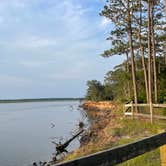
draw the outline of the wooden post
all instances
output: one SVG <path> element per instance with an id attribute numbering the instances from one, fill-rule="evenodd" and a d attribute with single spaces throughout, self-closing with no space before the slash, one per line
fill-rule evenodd
<path id="1" fill-rule="evenodd" d="M 131 107 L 132 117 L 134 120 L 134 110 L 133 101 L 131 101 Z"/>
<path id="2" fill-rule="evenodd" d="M 149 107 L 150 105 L 150 111 L 151 123 L 153 123 L 153 105 L 151 101 Z"/>
<path id="3" fill-rule="evenodd" d="M 166 166 L 166 145 L 162 146 L 160 148 L 160 156 L 161 162 L 161 166 Z"/>
<path id="4" fill-rule="evenodd" d="M 126 108 L 125 107 L 125 103 L 123 106 L 123 113 L 125 117 L 125 112 Z"/>

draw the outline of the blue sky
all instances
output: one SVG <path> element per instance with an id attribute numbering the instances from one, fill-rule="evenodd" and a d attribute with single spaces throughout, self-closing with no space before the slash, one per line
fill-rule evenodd
<path id="1" fill-rule="evenodd" d="M 106 72 L 113 69 L 113 67 L 123 60 L 119 55 L 108 59 L 105 59 L 99 56 L 105 49 L 110 47 L 110 43 L 105 40 L 111 28 L 111 24 L 105 19 L 99 16 L 99 14 L 105 2 L 101 0 L 20 0 L 1 0 L 0 7 L 0 99 L 28 98 L 49 97 L 84 97 L 86 90 L 86 81 L 94 79 L 100 80 L 102 81 Z"/>

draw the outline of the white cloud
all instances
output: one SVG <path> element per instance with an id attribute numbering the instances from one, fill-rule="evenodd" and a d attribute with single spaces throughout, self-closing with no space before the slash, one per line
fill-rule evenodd
<path id="1" fill-rule="evenodd" d="M 0 7 L 2 13 L 6 14 L 8 11 L 5 10 L 7 9 L 12 10 L 17 9 L 18 10 L 23 9 L 29 4 L 27 2 L 29 1 L 23 0 L 1 0 Z"/>
<path id="2" fill-rule="evenodd" d="M 32 84 L 32 80 L 25 78 L 21 76 L 10 75 L 6 74 L 0 74 L 0 81 L 1 79 L 0 84 L 0 86 L 3 87 L 8 87 L 6 86 L 13 87 L 24 87 L 28 85 L 31 85 Z"/>
<path id="3" fill-rule="evenodd" d="M 23 62 L 19 62 L 19 64 L 25 67 L 30 68 L 35 68 L 40 67 L 44 64 L 41 62 L 27 61 L 21 61 Z"/>
<path id="4" fill-rule="evenodd" d="M 19 38 L 14 40 L 15 41 L 1 42 L 0 41 L 0 45 L 3 46 L 7 47 L 11 47 L 19 49 L 21 48 L 26 49 L 36 48 L 51 47 L 56 45 L 57 43 L 55 39 L 48 38 L 44 38 L 35 36 L 28 37 L 27 35 L 26 37 L 22 36 L 19 40 Z"/>
<path id="5" fill-rule="evenodd" d="M 28 3 L 22 0 L 14 0 L 16 1 L 12 4 L 17 8 L 25 8 L 27 4 Z M 31 3 L 31 2 L 30 1 L 30 3 Z"/>
<path id="6" fill-rule="evenodd" d="M 56 63 L 56 62 L 52 60 L 52 61 L 47 59 L 45 60 L 40 60 L 36 61 L 36 60 L 31 61 L 33 60 L 29 60 L 23 59 L 25 60 L 21 60 L 19 61 L 19 65 L 20 65 L 27 68 L 31 69 L 36 68 L 40 68 L 47 67 L 49 65 L 55 65 Z"/>
<path id="7" fill-rule="evenodd" d="M 89 68 L 88 63 L 87 65 L 86 61 L 82 61 L 84 62 L 77 62 L 77 64 L 75 64 L 75 65 L 71 67 L 71 65 L 67 66 L 60 71 L 49 74 L 48 73 L 48 78 L 52 80 L 67 80 L 65 81 L 69 80 L 67 81 L 71 80 L 82 79 L 87 75 L 87 71 Z"/>

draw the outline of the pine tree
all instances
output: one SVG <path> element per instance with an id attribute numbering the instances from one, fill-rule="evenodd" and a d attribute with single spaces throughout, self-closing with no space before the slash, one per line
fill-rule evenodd
<path id="1" fill-rule="evenodd" d="M 111 20 L 114 25 L 116 30 L 117 28 L 126 30 L 127 33 L 126 40 L 128 40 L 130 53 L 131 70 L 132 74 L 133 83 L 134 101 L 136 105 L 138 101 L 137 93 L 136 76 L 136 72 L 134 58 L 134 51 L 133 36 L 132 19 L 132 12 L 133 10 L 132 1 L 128 0 L 122 0 L 118 1 L 112 0 L 108 0 L 106 5 L 105 5 L 103 10 L 101 13 L 101 15 L 106 17 Z"/>

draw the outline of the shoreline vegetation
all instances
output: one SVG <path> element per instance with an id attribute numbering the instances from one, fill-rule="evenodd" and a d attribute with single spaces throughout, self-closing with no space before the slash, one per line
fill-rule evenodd
<path id="1" fill-rule="evenodd" d="M 0 104 L 5 103 L 17 103 L 32 102 L 47 102 L 50 101 L 48 102 L 61 101 L 75 101 L 73 100 L 77 101 L 80 100 L 78 101 L 82 101 L 85 99 L 83 98 L 33 98 L 31 99 L 2 99 L 0 100 Z"/>
<path id="2" fill-rule="evenodd" d="M 81 143 L 80 147 L 74 151 L 68 154 L 64 159 L 64 161 L 68 161 L 100 151 L 115 147 L 116 146 L 126 144 L 164 131 L 166 127 L 166 125 L 163 121 L 157 120 L 152 124 L 149 119 L 141 118 L 136 118 L 132 119 L 131 117 L 125 117 L 123 114 L 123 106 L 121 103 L 117 103 L 108 101 L 102 101 L 96 102 L 90 101 L 86 101 L 80 106 L 85 109 L 91 125 L 89 129 L 83 136 L 80 143 Z M 145 154 L 123 163 L 118 165 L 127 166 L 133 165 L 135 166 L 139 166 L 141 162 L 141 166 L 153 166 L 151 165 L 160 166 L 160 150 L 156 148 L 156 150 L 149 152 Z"/>

